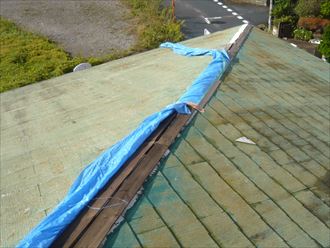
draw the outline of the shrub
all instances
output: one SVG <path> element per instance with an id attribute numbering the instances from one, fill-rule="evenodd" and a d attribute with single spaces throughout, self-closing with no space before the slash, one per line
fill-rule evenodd
<path id="1" fill-rule="evenodd" d="M 330 18 L 330 0 L 326 0 L 321 4 L 320 11 L 321 15 L 325 18 Z"/>
<path id="2" fill-rule="evenodd" d="M 177 42 L 182 40 L 184 36 L 181 31 L 182 22 L 173 19 L 171 9 L 167 8 L 161 8 L 162 0 L 127 0 L 128 4 L 131 6 L 133 14 L 138 17 L 141 21 L 139 24 L 138 32 L 139 38 L 139 44 L 134 48 L 138 51 L 154 48 L 158 47 L 162 42 L 167 41 Z"/>
<path id="3" fill-rule="evenodd" d="M 275 2 L 274 7 L 272 11 L 272 15 L 277 19 L 285 16 L 289 16 L 293 14 L 293 4 L 291 0 L 275 0 Z"/>
<path id="4" fill-rule="evenodd" d="M 295 12 L 298 16 L 302 17 L 315 16 L 313 17 L 319 16 L 320 12 L 320 10 L 321 0 L 299 0 L 295 8 Z"/>
<path id="5" fill-rule="evenodd" d="M 322 40 L 319 46 L 318 45 L 318 50 L 324 55 L 328 62 L 330 62 L 330 25 L 328 25 L 325 29 L 325 31 L 322 37 Z"/>
<path id="6" fill-rule="evenodd" d="M 277 26 L 281 23 L 283 22 L 290 23 L 292 27 L 295 27 L 297 23 L 298 20 L 296 16 L 285 16 L 278 18 L 274 19 L 273 23 L 276 27 Z"/>
<path id="7" fill-rule="evenodd" d="M 315 31 L 319 30 L 321 31 L 328 25 L 330 25 L 330 20 L 320 18 L 310 17 L 300 17 L 298 23 L 298 27 L 300 27 L 308 30 Z"/>
<path id="8" fill-rule="evenodd" d="M 291 30 L 295 29 L 298 20 L 298 16 L 294 13 L 294 10 L 295 0 L 275 0 L 274 2 L 275 4 L 273 9 L 272 14 L 274 18 L 273 23 L 273 25 L 278 27 L 280 23 L 284 22 L 290 24 L 291 28 L 290 27 Z"/>
<path id="9" fill-rule="evenodd" d="M 0 17 L 0 92 L 32 83 L 42 80 L 48 79 L 52 77 L 61 75 L 67 71 L 71 71 L 74 66 L 82 62 L 80 58 L 73 59 L 64 51 L 54 43 L 45 38 L 22 30 L 14 24 Z"/>
<path id="10" fill-rule="evenodd" d="M 299 29 L 294 30 L 294 38 L 300 40 L 308 41 L 313 38 L 313 34 L 312 31 L 307 30 L 302 28 L 297 28 Z"/>

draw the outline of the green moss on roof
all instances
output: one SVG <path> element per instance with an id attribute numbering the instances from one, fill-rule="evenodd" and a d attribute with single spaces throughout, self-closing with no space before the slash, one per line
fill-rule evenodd
<path id="1" fill-rule="evenodd" d="M 0 141 L 1 189 L 1 234 L 2 238 L 0 246 L 12 247 L 25 235 L 62 200 L 71 185 L 82 169 L 95 159 L 98 155 L 134 130 L 142 120 L 151 114 L 159 111 L 179 98 L 185 90 L 205 68 L 212 58 L 208 57 L 198 57 L 190 58 L 178 55 L 167 49 L 157 49 L 135 55 L 93 67 L 87 70 L 68 74 L 24 87 L 1 93 L 0 100 L 1 137 Z M 236 27 L 227 31 L 188 41 L 189 45 L 197 47 L 202 43 L 206 46 L 204 39 L 210 42 L 210 48 L 223 48 L 240 27 Z"/>
<path id="2" fill-rule="evenodd" d="M 231 69 L 221 86 L 206 107 L 203 114 L 199 113 L 173 145 L 167 158 L 162 161 L 158 171 L 144 186 L 144 191 L 136 205 L 127 212 L 124 224 L 118 227 L 108 238 L 105 248 L 112 244 L 120 244 L 124 247 L 136 239 L 141 247 L 157 247 L 161 243 L 163 247 L 253 247 L 307 247 L 330 246 L 329 230 L 330 224 L 329 216 L 330 206 L 329 189 L 326 185 L 329 179 L 330 162 L 329 105 L 329 68 L 327 64 L 303 51 L 292 47 L 288 44 L 267 34 L 254 29 L 235 60 Z M 257 145 L 239 143 L 234 140 L 244 136 L 253 140 Z M 130 226 L 131 234 L 124 237 L 126 226 Z"/>

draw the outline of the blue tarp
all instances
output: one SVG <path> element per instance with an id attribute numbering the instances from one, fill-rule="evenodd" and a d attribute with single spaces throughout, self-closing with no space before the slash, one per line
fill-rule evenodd
<path id="1" fill-rule="evenodd" d="M 159 112 L 148 117 L 141 123 L 137 129 L 103 153 L 93 162 L 84 169 L 73 184 L 66 196 L 51 213 L 40 222 L 18 245 L 18 247 L 38 247 L 42 248 L 49 247 L 52 243 L 65 229 L 97 194 L 123 165 L 156 129 L 162 121 L 175 111 L 182 114 L 190 114 L 190 111 L 186 103 L 190 103 L 199 104 L 204 96 L 212 85 L 222 74 L 229 63 L 229 58 L 225 50 L 213 50 L 190 48 L 180 44 L 168 43 L 164 43 L 160 47 L 172 49 L 176 53 L 185 56 L 212 56 L 213 60 L 192 84 L 176 103 L 170 105 Z"/>

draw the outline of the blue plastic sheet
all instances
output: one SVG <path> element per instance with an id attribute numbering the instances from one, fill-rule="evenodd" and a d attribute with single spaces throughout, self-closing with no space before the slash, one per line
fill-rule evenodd
<path id="1" fill-rule="evenodd" d="M 180 44 L 168 43 L 164 43 L 160 47 L 172 49 L 176 53 L 185 56 L 213 56 L 212 61 L 180 98 L 177 102 L 168 106 L 159 112 L 148 117 L 141 123 L 137 129 L 103 153 L 93 162 L 85 168 L 74 182 L 66 196 L 50 214 L 45 218 L 19 243 L 17 247 L 38 247 L 42 248 L 49 247 L 52 243 L 78 215 L 107 183 L 121 167 L 156 129 L 162 121 L 175 111 L 182 114 L 190 114 L 190 111 L 186 103 L 190 103 L 199 104 L 204 96 L 212 85 L 221 75 L 225 70 L 229 63 L 229 58 L 225 50 L 213 50 L 190 48 Z"/>

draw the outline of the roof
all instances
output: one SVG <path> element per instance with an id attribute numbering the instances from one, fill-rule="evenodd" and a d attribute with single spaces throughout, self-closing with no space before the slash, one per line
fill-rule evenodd
<path id="1" fill-rule="evenodd" d="M 1 94 L 1 231 L 1 246 L 13 246 L 44 217 L 50 212 L 65 195 L 70 186 L 81 170 L 103 151 L 125 136 L 137 126 L 145 117 L 161 109 L 176 100 L 207 65 L 211 59 L 203 57 L 189 58 L 177 55 L 166 49 L 156 49 L 154 50 L 97 66 L 85 71 L 72 73 L 56 78 L 10 91 Z M 237 31 L 239 26 L 223 32 L 190 40 L 183 43 L 190 46 L 222 49 Z"/>
<path id="2" fill-rule="evenodd" d="M 142 193 L 137 202 L 125 214 L 121 223 L 108 237 L 104 247 L 253 247 L 328 247 L 330 243 L 330 196 L 329 188 L 330 174 L 329 91 L 329 65 L 299 49 L 294 48 L 289 44 L 256 29 L 253 29 L 219 88 L 205 108 L 205 113 L 199 113 L 170 148 L 169 155 L 161 161 L 157 171 L 144 185 Z M 239 137 L 246 137 L 256 143 L 255 145 L 237 142 Z"/>

